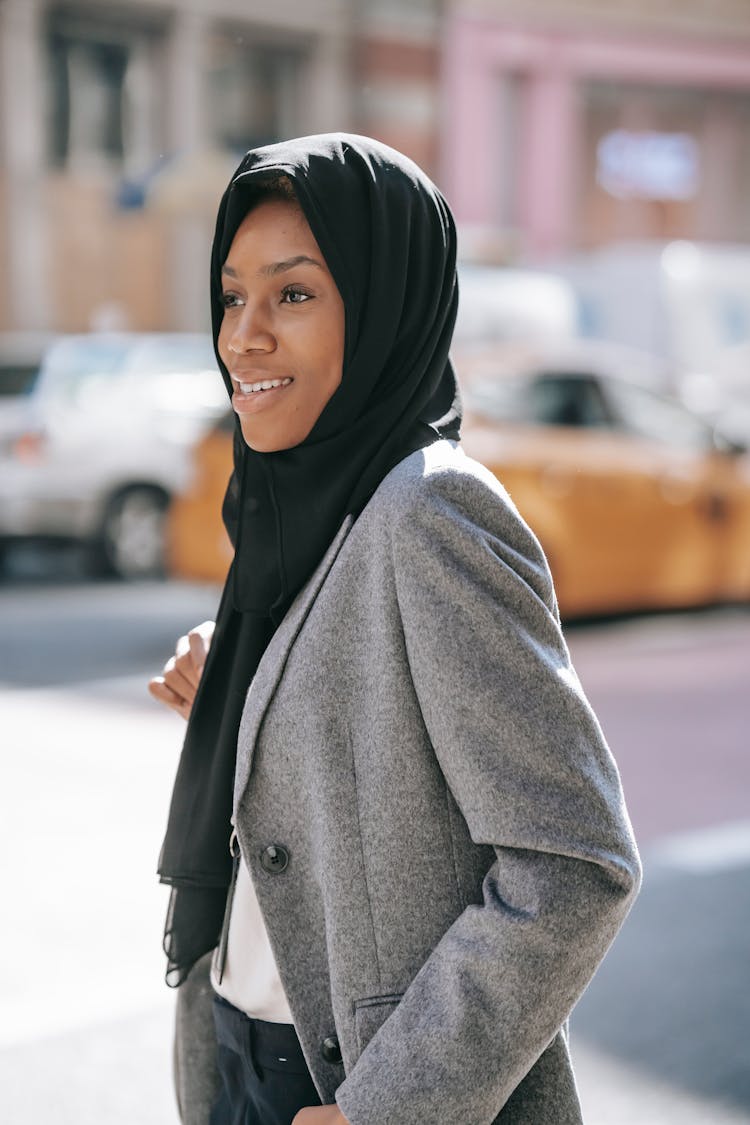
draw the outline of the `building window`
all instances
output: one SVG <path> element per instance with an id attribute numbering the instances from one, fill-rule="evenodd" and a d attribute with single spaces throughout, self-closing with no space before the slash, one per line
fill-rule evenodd
<path id="1" fill-rule="evenodd" d="M 112 167 L 119 169 L 137 164 L 141 167 L 153 158 L 158 147 L 160 127 L 155 102 L 156 88 L 152 55 L 154 36 L 130 27 L 99 25 L 96 20 L 80 18 L 66 23 L 64 19 L 51 21 L 47 37 L 48 62 L 47 121 L 49 159 L 55 167 Z"/>
<path id="2" fill-rule="evenodd" d="M 216 34 L 211 45 L 209 72 L 209 125 L 212 138 L 219 146 L 240 152 L 297 135 L 301 130 L 302 71 L 305 60 L 304 50 L 293 46 L 249 43 L 246 34 Z"/>
<path id="3" fill-rule="evenodd" d="M 123 135 L 123 88 L 128 59 L 127 49 L 120 45 L 84 41 L 55 36 L 50 39 L 51 115 L 50 143 L 52 162 L 58 166 L 100 160 L 109 162 L 122 160 L 124 154 Z"/>

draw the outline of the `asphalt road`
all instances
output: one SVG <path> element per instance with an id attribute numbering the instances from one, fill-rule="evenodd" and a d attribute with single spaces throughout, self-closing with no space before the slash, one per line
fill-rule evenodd
<path id="1" fill-rule="evenodd" d="M 593 1125 L 628 1122 L 650 1125 L 750 1121 L 750 693 L 750 612 L 743 609 L 638 618 L 567 631 L 576 666 L 619 763 L 633 821 L 645 860 L 644 886 L 629 919 L 573 1016 L 574 1043 L 583 1051 L 582 1086 L 591 1078 L 590 1101 Z M 611 1073 L 618 1100 L 611 1105 L 605 1077 Z"/>
<path id="2" fill-rule="evenodd" d="M 146 696 L 145 681 L 161 664 L 180 631 L 212 614 L 218 591 L 194 586 L 85 584 L 73 574 L 63 583 L 32 572 L 0 586 L 0 692 L 3 718 L 0 835 L 6 910 L 0 940 L 0 1122 L 14 1125 L 177 1125 L 170 1089 L 171 993 L 163 986 L 160 935 L 167 895 L 153 877 L 183 724 L 160 710 Z M 566 629 L 576 667 L 618 759 L 647 868 L 642 894 L 608 957 L 573 1015 L 573 1049 L 589 1125 L 720 1125 L 750 1121 L 750 779 L 748 670 L 750 666 L 750 613 L 742 608 L 634 618 Z"/>

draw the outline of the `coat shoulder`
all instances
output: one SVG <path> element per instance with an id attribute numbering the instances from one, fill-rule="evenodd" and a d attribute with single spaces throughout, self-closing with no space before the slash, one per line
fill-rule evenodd
<path id="1" fill-rule="evenodd" d="M 519 518 L 513 502 L 504 487 L 488 469 L 468 456 L 457 443 L 441 440 L 404 458 L 384 479 L 373 496 L 369 506 L 375 514 L 387 514 L 391 519 L 403 516 L 409 518 L 421 511 L 452 507 L 469 512 L 473 509 L 486 507 L 510 513 Z"/>
<path id="2" fill-rule="evenodd" d="M 396 536 L 423 537 L 425 533 L 444 534 L 458 531 L 462 538 L 494 538 L 509 544 L 522 555 L 546 566 L 542 549 L 537 539 L 523 519 L 504 486 L 487 468 L 467 455 L 457 443 L 441 440 L 404 458 L 385 478 L 373 496 L 366 510 L 369 521 L 390 539 Z"/>

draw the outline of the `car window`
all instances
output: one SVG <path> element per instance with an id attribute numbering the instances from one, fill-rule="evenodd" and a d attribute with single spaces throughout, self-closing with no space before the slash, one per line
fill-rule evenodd
<path id="1" fill-rule="evenodd" d="M 710 427 L 680 404 L 655 394 L 644 388 L 612 380 L 607 382 L 606 393 L 617 419 L 618 428 L 645 439 L 684 449 L 705 450 L 713 446 L 713 433 Z"/>
<path id="2" fill-rule="evenodd" d="M 169 374 L 200 370 L 218 371 L 211 337 L 207 334 L 203 335 L 189 334 L 187 335 L 165 335 L 139 341 L 133 347 L 128 357 L 126 366 L 128 371 Z"/>
<path id="3" fill-rule="evenodd" d="M 28 394 L 34 384 L 39 368 L 38 364 L 29 365 L 0 361 L 0 397 L 7 397 Z"/>
<path id="4" fill-rule="evenodd" d="M 586 428 L 610 427 L 610 417 L 597 380 L 593 376 L 586 374 L 540 373 L 529 384 L 529 410 L 531 420 L 537 424 Z"/>
<path id="5" fill-rule="evenodd" d="M 162 334 L 142 337 L 135 342 L 129 355 L 124 373 L 131 401 L 142 401 L 144 407 L 190 415 L 208 413 L 212 416 L 226 407 L 227 392 L 219 371 L 213 348 L 211 336 L 207 334 Z"/>
<path id="6" fill-rule="evenodd" d="M 45 400 L 68 406 L 98 407 L 103 401 L 102 396 L 117 392 L 132 410 L 151 408 L 189 413 L 214 412 L 226 403 L 226 391 L 218 371 L 211 338 L 208 333 L 194 334 L 161 334 L 99 335 L 62 337 L 55 341 L 45 357 L 39 389 Z M 175 383 L 180 388 L 179 402 L 175 397 Z"/>
<path id="7" fill-rule="evenodd" d="M 540 372 L 533 375 L 487 378 L 477 383 L 467 395 L 467 403 L 476 411 L 493 420 L 543 426 L 606 427 L 611 426 L 611 418 L 597 380 L 589 374 Z"/>
<path id="8" fill-rule="evenodd" d="M 130 344 L 126 337 L 88 336 L 62 338 L 56 341 L 46 353 L 40 374 L 39 387 L 42 393 L 61 399 L 73 400 L 77 398 L 83 385 L 97 378 L 111 377 L 123 370 Z"/>

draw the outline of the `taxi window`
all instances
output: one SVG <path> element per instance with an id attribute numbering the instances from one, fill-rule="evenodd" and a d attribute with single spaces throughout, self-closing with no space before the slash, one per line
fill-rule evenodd
<path id="1" fill-rule="evenodd" d="M 469 406 L 493 420 L 539 426 L 568 426 L 584 428 L 611 427 L 611 417 L 595 377 L 586 374 L 541 372 L 530 375 L 486 379 L 478 383 L 467 397 Z"/>
<path id="2" fill-rule="evenodd" d="M 584 374 L 542 373 L 535 377 L 529 386 L 529 405 L 531 420 L 540 425 L 567 426 L 583 428 L 605 428 L 611 425 L 610 415 L 597 381 L 592 376 Z"/>

